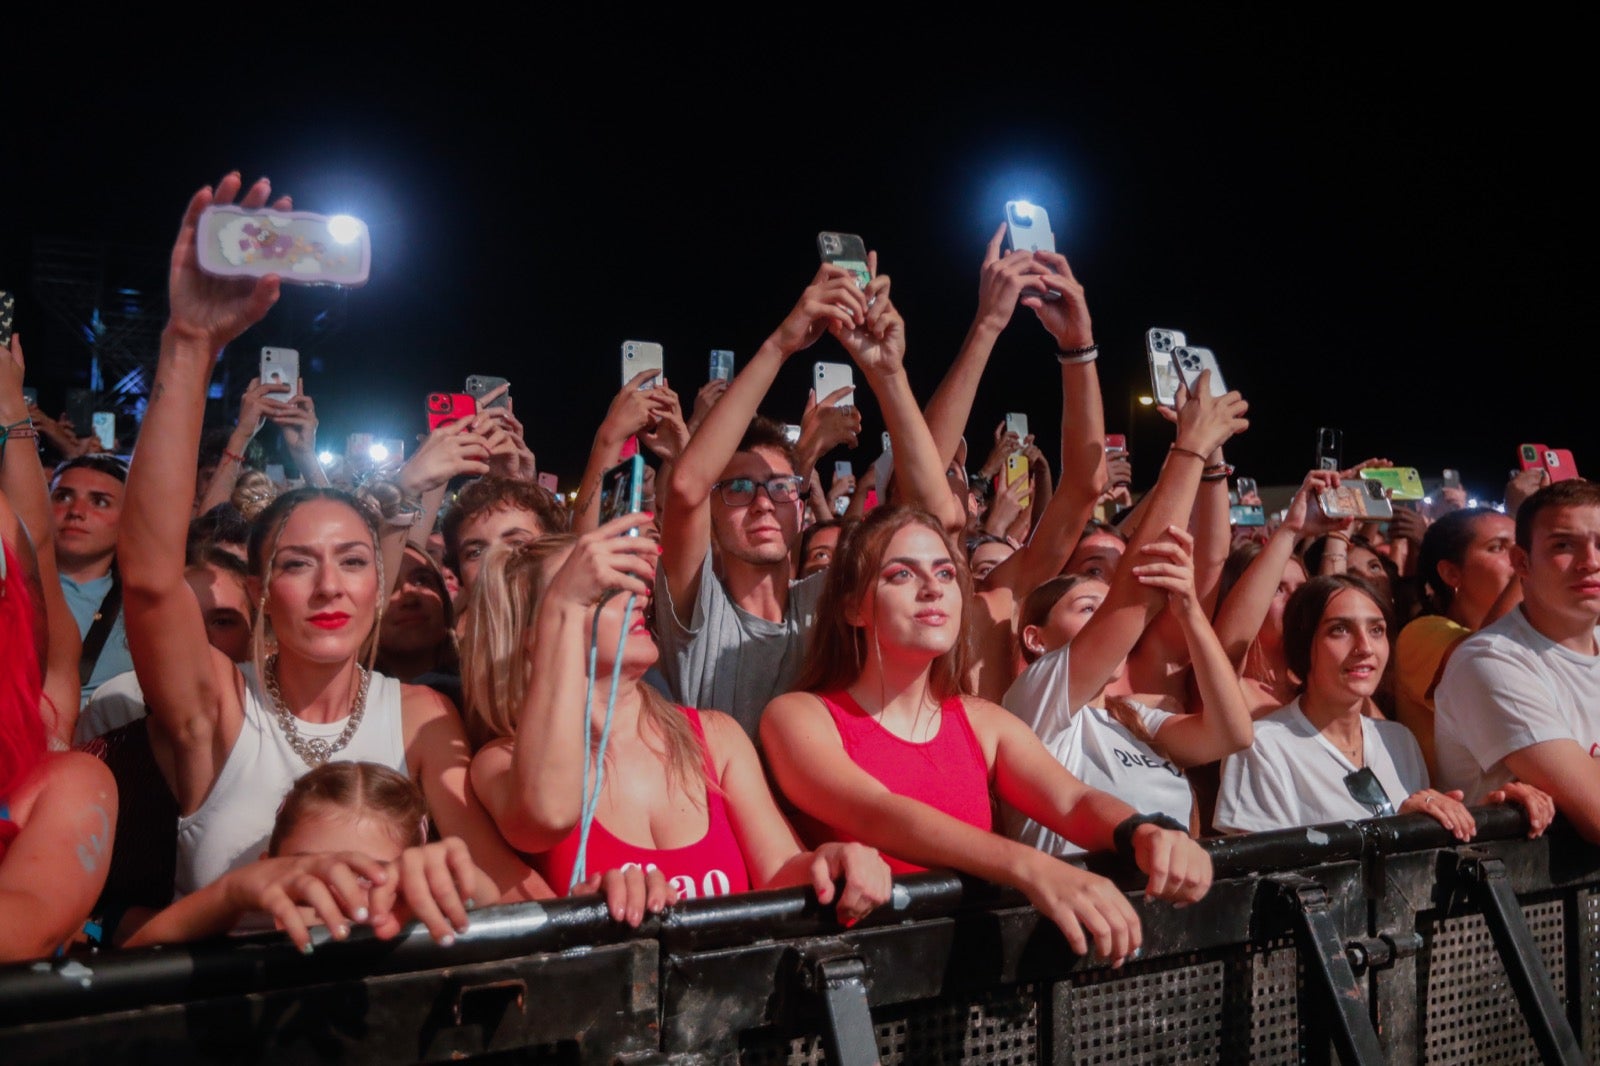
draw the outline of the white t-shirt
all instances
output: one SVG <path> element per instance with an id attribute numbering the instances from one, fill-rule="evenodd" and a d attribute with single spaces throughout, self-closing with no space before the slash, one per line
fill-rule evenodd
<path id="1" fill-rule="evenodd" d="M 1071 708 L 1068 703 L 1068 646 L 1046 654 L 1028 666 L 1002 697 L 1002 705 L 1030 726 L 1053 756 L 1072 774 L 1092 788 L 1112 794 L 1145 814 L 1166 814 L 1189 826 L 1193 802 L 1190 787 L 1181 770 L 1158 754 L 1101 707 Z M 1085 850 L 1011 808 L 1002 807 L 1002 826 L 1009 837 L 1055 855 L 1076 855 Z M 1145 731 L 1152 737 L 1174 715 L 1167 711 L 1133 703 Z"/>
<path id="2" fill-rule="evenodd" d="M 1552 641 L 1533 628 L 1519 607 L 1462 642 L 1450 660 L 1435 691 L 1436 714 L 1435 743 L 1441 788 L 1462 789 L 1469 804 L 1509 782 L 1513 776 L 1504 763 L 1506 755 L 1548 740 L 1573 739 L 1593 757 L 1600 758 L 1600 657 L 1576 652 Z"/>
<path id="3" fill-rule="evenodd" d="M 1214 826 L 1220 832 L 1245 833 L 1375 817 L 1374 811 L 1352 796 L 1343 779 L 1358 768 L 1306 718 L 1297 700 L 1256 721 L 1253 745 L 1224 759 Z M 1361 717 L 1365 765 L 1372 770 L 1396 811 L 1409 796 L 1429 785 L 1420 747 L 1410 730 L 1396 722 Z"/>
<path id="4" fill-rule="evenodd" d="M 74 745 L 80 745 L 146 716 L 148 712 L 135 671 L 130 670 L 114 676 L 99 685 L 80 713 L 75 730 Z"/>

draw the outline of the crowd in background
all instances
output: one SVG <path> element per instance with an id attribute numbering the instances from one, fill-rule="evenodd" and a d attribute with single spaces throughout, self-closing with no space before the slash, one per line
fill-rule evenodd
<path id="1" fill-rule="evenodd" d="M 1173 436 L 1151 489 L 1133 498 L 1128 455 L 1107 443 L 1089 306 L 1063 255 L 1006 248 L 1003 226 L 982 257 L 977 315 L 953 356 L 935 338 L 908 349 L 888 272 L 824 264 L 738 373 L 699 388 L 690 406 L 649 370 L 623 385 L 608 408 L 573 498 L 549 490 L 504 387 L 484 395 L 475 413 L 436 427 L 406 461 L 367 469 L 318 461 L 316 406 L 302 388 L 252 381 L 234 428 L 205 430 L 206 393 L 221 350 L 272 312 L 279 279 L 219 279 L 198 268 L 193 228 L 210 203 L 288 206 L 235 174 L 194 195 L 173 248 L 167 327 L 131 463 L 25 403 L 21 337 L 0 358 L 0 960 L 35 958 L 88 939 L 106 950 L 278 927 L 309 953 L 313 925 L 340 939 L 357 923 L 390 937 L 414 919 L 447 944 L 487 905 L 598 891 L 617 920 L 635 924 L 681 899 L 803 884 L 848 925 L 888 900 L 894 876 L 949 867 L 1020 889 L 1078 950 L 1120 965 L 1140 944 L 1139 920 L 1121 889 L 1063 857 L 1114 849 L 1143 873 L 1147 895 L 1181 905 L 1204 896 L 1212 875 L 1201 837 L 1418 812 L 1466 842 L 1476 831 L 1470 804 L 1516 803 L 1536 836 L 1561 812 L 1592 845 L 1600 839 L 1600 486 L 1530 467 L 1507 484 L 1504 510 L 1470 506 L 1456 487 L 1383 523 L 1329 516 L 1325 496 L 1383 461 L 1309 472 L 1286 508 L 1262 526 L 1238 525 L 1226 445 L 1249 428 L 1245 398 L 1198 379 L 1166 410 Z M 796 431 L 760 413 L 780 368 L 827 337 L 847 356 L 860 384 L 811 398 Z M 1060 389 L 1060 455 L 1009 429 L 968 425 L 980 386 L 1020 397 Z M 1038 337 L 1037 377 L 984 381 L 995 339 L 1013 325 Z M 867 392 L 887 425 L 887 448 L 859 477 L 831 460 L 858 445 Z M 608 507 L 607 479 L 636 452 L 648 456 L 638 509 Z M 293 478 L 250 468 L 250 443 L 269 425 L 280 433 Z M 931 397 L 912 393 L 906 358 L 949 366 Z"/>

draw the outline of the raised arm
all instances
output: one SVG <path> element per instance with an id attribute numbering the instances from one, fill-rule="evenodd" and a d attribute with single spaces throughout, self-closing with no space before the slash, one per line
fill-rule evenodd
<path id="1" fill-rule="evenodd" d="M 172 782 L 182 811 L 194 811 L 210 789 L 239 728 L 236 713 L 223 723 L 225 701 L 236 712 L 239 698 L 234 667 L 208 644 L 200 606 L 183 579 L 185 540 L 208 382 L 221 348 L 263 317 L 278 298 L 279 279 L 224 279 L 207 276 L 199 270 L 194 236 L 201 212 L 214 201 L 231 202 L 241 189 L 239 175 L 228 174 L 215 189 L 203 188 L 190 200 L 173 249 L 169 279 L 170 317 L 161 338 L 158 363 L 141 437 L 128 478 L 119 543 L 125 625 L 131 652 L 151 715 L 152 741 L 160 761 L 173 768 Z M 271 193 L 264 178 L 251 186 L 242 203 L 251 208 L 264 205 Z"/>
<path id="2" fill-rule="evenodd" d="M 48 647 L 44 673 L 43 712 L 52 748 L 63 750 L 71 745 L 80 701 L 79 661 L 82 641 L 62 590 L 56 562 L 47 483 L 34 442 L 21 432 L 30 419 L 21 391 L 26 366 L 19 334 L 13 334 L 9 347 L 0 347 L 0 424 L 10 428 L 15 437 L 0 445 L 0 496 L 5 496 L 32 543 L 45 615 Z"/>
<path id="3" fill-rule="evenodd" d="M 967 514 L 950 490 L 946 477 L 947 460 L 942 460 L 917 402 L 904 369 L 905 323 L 890 299 L 890 277 L 876 272 L 876 252 L 870 252 L 869 265 L 874 277 L 863 292 L 869 306 L 861 324 L 834 327 L 835 336 L 861 369 L 878 402 L 891 439 L 896 485 L 904 502 L 931 512 L 952 533 L 965 528 Z"/>
<path id="4" fill-rule="evenodd" d="M 1098 378 L 1092 324 L 1083 289 L 1063 255 L 1033 252 L 1036 265 L 1044 270 L 1038 280 L 1062 297 L 1052 302 L 1030 292 L 1020 302 L 1031 308 L 1054 340 L 1059 353 L 1078 353 L 1058 355 L 1063 409 L 1061 427 L 1061 479 L 1026 545 L 998 566 L 989 576 L 988 587 L 1006 586 L 1023 595 L 1063 570 L 1094 509 L 1105 484 L 1104 415 Z"/>
<path id="5" fill-rule="evenodd" d="M 281 383 L 264 383 L 253 377 L 241 397 L 239 419 L 225 446 L 214 472 L 201 493 L 195 514 L 205 514 L 216 506 L 229 501 L 242 471 L 246 450 L 270 414 L 277 414 L 288 406 L 280 394 L 289 392 L 289 385 Z"/>
<path id="6" fill-rule="evenodd" d="M 699 578 L 710 543 L 709 497 L 713 486 L 734 455 L 740 441 L 782 365 L 790 356 L 812 345 L 833 322 L 839 329 L 856 327 L 867 320 L 867 300 L 850 270 L 824 263 L 776 331 L 769 336 L 707 414 L 666 481 L 661 544 L 666 583 L 674 607 L 682 619 L 692 616 Z"/>
<path id="7" fill-rule="evenodd" d="M 613 398 L 597 432 L 580 485 L 574 511 L 573 531 L 581 533 L 589 532 L 600 524 L 600 494 L 602 475 L 622 460 L 622 449 L 630 437 L 649 434 L 653 440 L 670 441 L 674 446 L 670 455 L 676 460 L 687 445 L 687 427 L 680 442 L 675 434 L 663 434 L 660 428 L 663 420 L 677 413 L 677 426 L 682 426 L 681 412 L 678 408 L 675 396 L 662 389 L 641 388 L 645 381 L 659 372 L 645 369 L 626 383 Z"/>
<path id="8" fill-rule="evenodd" d="M 1174 528 L 1185 528 L 1206 459 L 1226 439 L 1247 426 L 1245 403 L 1236 391 L 1217 398 L 1209 393 L 1209 371 L 1204 371 L 1193 396 L 1180 395 L 1177 438 L 1164 463 L 1155 486 L 1147 496 L 1143 516 L 1124 556 L 1129 560 L 1143 559 L 1145 548 Z M 1117 569 L 1104 602 L 1075 639 L 1070 664 L 1069 699 L 1073 707 L 1081 706 L 1106 684 L 1167 600 L 1162 591 L 1141 584 L 1134 566 L 1124 564 Z"/>

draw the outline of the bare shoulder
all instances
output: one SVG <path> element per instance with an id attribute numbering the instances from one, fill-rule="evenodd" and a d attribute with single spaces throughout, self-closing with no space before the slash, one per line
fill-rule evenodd
<path id="1" fill-rule="evenodd" d="M 83 752 L 71 751 L 49 755 L 11 795 L 8 803 L 12 820 L 24 825 L 41 801 L 50 805 L 87 801 L 109 801 L 114 805 L 117 798 L 117 787 L 112 773 L 100 759 Z"/>
<path id="2" fill-rule="evenodd" d="M 714 710 L 699 710 L 698 712 L 712 763 L 720 776 L 725 772 L 730 761 L 744 756 L 756 757 L 754 745 L 737 720 L 725 712 Z"/>
<path id="3" fill-rule="evenodd" d="M 419 725 L 434 718 L 445 716 L 459 720 L 461 715 L 451 699 L 429 686 L 401 683 L 402 713 L 408 724 L 414 722 Z"/>

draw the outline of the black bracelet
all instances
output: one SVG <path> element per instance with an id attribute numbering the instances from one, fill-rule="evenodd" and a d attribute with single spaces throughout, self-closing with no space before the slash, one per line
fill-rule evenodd
<path id="1" fill-rule="evenodd" d="M 1093 343 L 1082 347 L 1070 349 L 1057 349 L 1057 361 L 1063 365 L 1075 365 L 1094 361 L 1098 355 L 1098 345 Z"/>
<path id="2" fill-rule="evenodd" d="M 1132 839 L 1135 832 L 1141 825 L 1154 824 L 1163 828 L 1187 833 L 1187 827 L 1170 816 L 1162 813 L 1150 814 L 1137 813 L 1128 817 L 1116 827 L 1113 834 L 1114 850 L 1120 856 L 1130 860 L 1134 858 Z"/>

